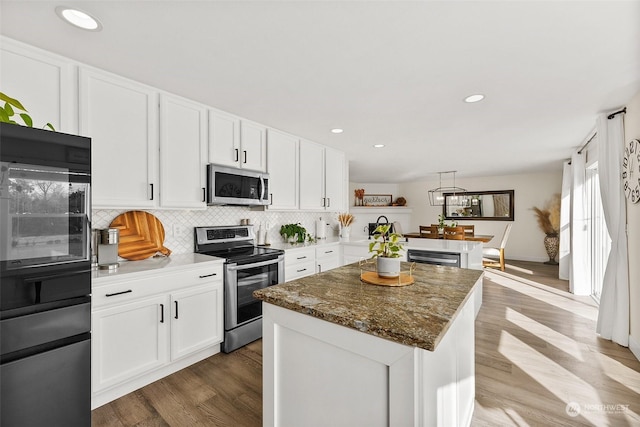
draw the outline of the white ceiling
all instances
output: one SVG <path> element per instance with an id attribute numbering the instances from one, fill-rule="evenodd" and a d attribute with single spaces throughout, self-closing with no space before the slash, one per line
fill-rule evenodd
<path id="1" fill-rule="evenodd" d="M 353 182 L 400 182 L 437 177 L 437 171 L 457 170 L 459 177 L 495 175 L 561 169 L 561 164 L 593 129 L 597 114 L 619 108 L 640 90 L 640 1 L 411 1 L 112 1 L 1 1 L 0 33 L 10 37 L 119 74 L 326 145 L 333 146 L 347 152 Z M 74 28 L 60 20 L 53 9 L 60 4 L 79 7 L 100 19 L 104 27 L 101 32 L 88 32 Z M 485 101 L 465 105 L 462 98 L 474 93 L 486 94 Z M 329 132 L 334 126 L 345 129 L 339 136 Z M 387 145 L 382 149 L 371 148 L 378 143 Z"/>

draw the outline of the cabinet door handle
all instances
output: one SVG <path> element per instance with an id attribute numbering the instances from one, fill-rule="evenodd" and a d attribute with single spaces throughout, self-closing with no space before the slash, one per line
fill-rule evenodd
<path id="1" fill-rule="evenodd" d="M 161 314 L 161 316 L 160 323 L 164 323 L 164 304 L 160 304 Z"/>
<path id="2" fill-rule="evenodd" d="M 233 161 L 238 162 L 239 160 L 239 149 L 235 148 L 237 149 L 234 149 L 235 153 L 235 160 Z"/>
<path id="3" fill-rule="evenodd" d="M 247 151 L 245 150 L 243 150 L 244 159 L 243 163 L 246 164 L 247 162 Z"/>
<path id="4" fill-rule="evenodd" d="M 300 259 L 305 259 L 308 257 L 306 256 L 301 256 L 303 257 L 298 257 L 295 259 L 302 260 Z"/>
<path id="5" fill-rule="evenodd" d="M 321 273 L 322 272 L 322 268 L 321 265 L 318 265 L 318 273 Z"/>
<path id="6" fill-rule="evenodd" d="M 270 193 L 270 203 L 268 204 L 273 205 L 273 195 L 274 194 Z"/>
<path id="7" fill-rule="evenodd" d="M 131 293 L 132 293 L 132 289 L 124 291 L 114 293 L 110 293 L 104 295 L 107 297 L 110 297 L 124 294 Z"/>
<path id="8" fill-rule="evenodd" d="M 178 313 L 178 301 L 174 301 L 175 305 L 175 317 L 173 318 L 177 319 L 179 318 Z"/>
<path id="9" fill-rule="evenodd" d="M 325 254 L 333 253 L 333 250 L 329 250 L 331 251 L 325 251 Z"/>
<path id="10" fill-rule="evenodd" d="M 154 185 L 152 182 L 150 185 L 151 193 L 151 195 L 150 200 L 154 200 Z"/>
<path id="11" fill-rule="evenodd" d="M 322 207 L 326 207 L 326 198 L 322 198 Z"/>
<path id="12" fill-rule="evenodd" d="M 302 272 L 307 270 L 308 269 L 305 268 L 297 270 L 297 272 Z"/>
<path id="13" fill-rule="evenodd" d="M 325 199 L 327 200 L 327 207 L 330 207 L 330 198 Z"/>
<path id="14" fill-rule="evenodd" d="M 206 202 L 206 189 L 204 186 L 202 189 L 203 194 L 203 198 L 202 201 L 205 202 Z"/>
<path id="15" fill-rule="evenodd" d="M 211 273 L 213 274 L 201 275 L 200 274 L 199 278 L 203 278 L 215 276 L 218 274 L 216 273 Z"/>

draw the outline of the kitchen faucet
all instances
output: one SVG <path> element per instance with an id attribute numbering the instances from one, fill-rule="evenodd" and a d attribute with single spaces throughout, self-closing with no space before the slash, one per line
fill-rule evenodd
<path id="1" fill-rule="evenodd" d="M 382 215 L 377 218 L 376 223 L 380 224 L 380 221 L 383 217 L 385 220 L 387 225 L 388 224 L 389 224 L 388 218 L 386 216 Z"/>

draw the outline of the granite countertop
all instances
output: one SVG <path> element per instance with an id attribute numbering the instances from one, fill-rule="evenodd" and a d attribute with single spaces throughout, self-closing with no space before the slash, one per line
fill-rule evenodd
<path id="1" fill-rule="evenodd" d="M 355 263 L 332 270 L 256 291 L 252 294 L 265 302 L 402 344 L 433 351 L 443 337 L 462 306 L 468 300 L 471 290 L 484 272 L 480 271 L 422 264 L 417 264 L 414 272 L 415 284 L 401 287 L 390 287 L 367 284 L 360 281 L 360 267 Z M 409 263 L 403 263 L 403 269 L 408 269 Z"/>

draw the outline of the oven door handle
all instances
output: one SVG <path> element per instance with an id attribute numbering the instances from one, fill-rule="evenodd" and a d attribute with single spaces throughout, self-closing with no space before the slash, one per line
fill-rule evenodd
<path id="1" fill-rule="evenodd" d="M 280 258 L 278 258 L 274 260 L 274 259 L 266 261 L 255 263 L 247 264 L 239 266 L 238 265 L 234 263 L 230 264 L 227 265 L 227 270 L 234 271 L 244 270 L 246 269 L 265 266 L 270 265 L 276 265 L 280 262 Z"/>

